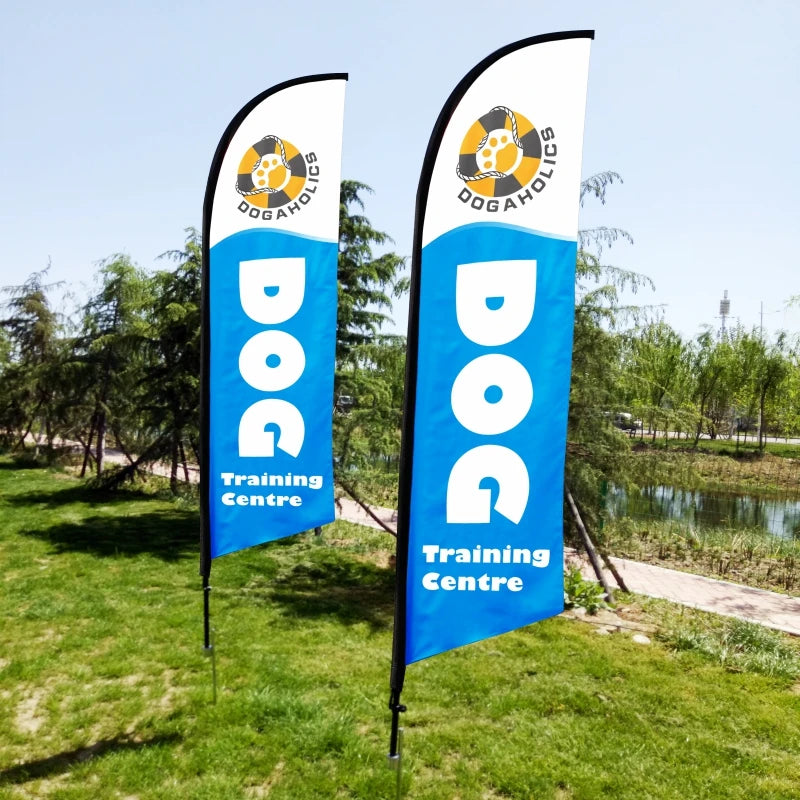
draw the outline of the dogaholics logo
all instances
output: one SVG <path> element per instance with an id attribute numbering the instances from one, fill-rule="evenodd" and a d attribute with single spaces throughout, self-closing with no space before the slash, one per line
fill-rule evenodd
<path id="1" fill-rule="evenodd" d="M 300 212 L 311 200 L 317 189 L 320 171 L 315 153 L 310 152 L 304 156 L 292 143 L 273 135 L 268 135 L 247 149 L 239 165 L 235 190 L 244 198 L 237 207 L 240 211 L 255 219 L 269 220 L 286 218 Z"/>
<path id="2" fill-rule="evenodd" d="M 554 129 L 548 127 L 539 132 L 526 117 L 504 106 L 496 106 L 474 123 L 463 139 L 456 173 L 465 185 L 458 195 L 459 200 L 477 210 L 496 212 L 518 208 L 533 199 L 533 193 L 541 193 L 554 173 L 557 151 Z"/>

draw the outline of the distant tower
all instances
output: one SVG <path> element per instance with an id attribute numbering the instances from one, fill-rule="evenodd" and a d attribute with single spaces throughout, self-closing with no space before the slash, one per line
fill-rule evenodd
<path id="1" fill-rule="evenodd" d="M 723 298 L 720 302 L 720 313 L 721 321 L 720 338 L 725 338 L 726 332 L 726 319 L 730 313 L 730 301 L 728 298 L 728 291 L 724 289 L 724 294 Z"/>

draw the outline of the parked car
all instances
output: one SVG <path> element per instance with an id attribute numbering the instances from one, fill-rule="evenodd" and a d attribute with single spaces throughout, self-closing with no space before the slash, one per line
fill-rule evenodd
<path id="1" fill-rule="evenodd" d="M 634 420 L 632 414 L 624 412 L 615 412 L 613 419 L 612 424 L 619 429 L 627 431 L 632 431 L 636 430 L 641 426 L 641 422 L 638 420 Z"/>

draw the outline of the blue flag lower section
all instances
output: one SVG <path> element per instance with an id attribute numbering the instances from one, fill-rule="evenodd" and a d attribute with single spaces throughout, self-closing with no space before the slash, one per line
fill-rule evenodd
<path id="1" fill-rule="evenodd" d="M 480 223 L 457 228 L 435 240 L 422 249 L 417 380 L 408 559 L 406 664 L 555 615 L 563 609 L 563 481 L 574 311 L 575 242 L 494 223 Z"/>
<path id="2" fill-rule="evenodd" d="M 275 230 L 243 230 L 210 248 L 210 314 L 209 515 L 212 558 L 327 523 L 334 519 L 332 461 L 332 417 L 337 293 L 337 245 Z"/>

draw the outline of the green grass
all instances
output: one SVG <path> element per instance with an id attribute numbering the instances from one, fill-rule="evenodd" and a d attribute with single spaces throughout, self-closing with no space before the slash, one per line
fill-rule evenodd
<path id="1" fill-rule="evenodd" d="M 735 438 L 710 440 L 702 439 L 698 444 L 698 451 L 739 457 L 756 456 L 761 454 L 753 435 L 749 435 L 746 443 L 741 437 L 738 446 Z M 796 444 L 779 442 L 766 442 L 764 450 L 765 454 L 779 457 L 796 459 L 800 458 L 800 445 Z M 680 443 L 685 440 L 676 440 Z"/>
<path id="2" fill-rule="evenodd" d="M 217 636 L 219 703 L 211 704 L 210 662 L 202 653 L 202 600 L 197 572 L 198 520 L 192 505 L 134 493 L 98 496 L 67 475 L 36 469 L 22 470 L 0 460 L 0 699 L 0 798 L 54 798 L 58 800 L 188 800 L 393 798 L 395 776 L 386 766 L 393 575 L 389 562 L 392 537 L 343 523 L 327 527 L 322 537 L 305 534 L 216 560 L 212 575 L 212 613 Z M 643 647 L 626 635 L 597 636 L 593 625 L 557 618 L 410 666 L 407 678 L 405 792 L 416 800 L 502 800 L 795 799 L 800 795 L 800 693 L 791 669 L 763 675 L 698 648 L 683 649 L 669 636 Z M 646 619 L 703 630 L 714 628 L 703 616 L 647 602 Z M 782 639 L 789 662 L 797 647 Z M 770 643 L 754 642 L 750 650 L 768 650 Z"/>
<path id="3" fill-rule="evenodd" d="M 772 676 L 782 676 L 792 679 L 800 678 L 800 659 L 796 648 L 790 646 L 779 633 L 754 623 L 735 619 L 720 619 L 710 626 L 705 618 L 700 624 L 680 625 L 664 631 L 662 638 L 679 650 L 693 650 L 704 654 L 730 669 L 761 673 Z"/>

